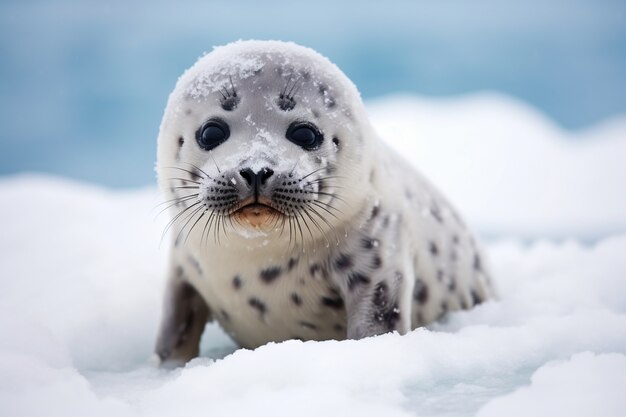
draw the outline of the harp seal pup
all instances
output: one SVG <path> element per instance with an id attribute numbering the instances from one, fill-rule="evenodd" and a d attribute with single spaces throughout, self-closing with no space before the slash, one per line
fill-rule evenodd
<path id="1" fill-rule="evenodd" d="M 417 171 L 379 139 L 369 121 L 355 85 L 332 62 L 309 48 L 277 41 L 240 41 L 216 48 L 200 59 L 180 77 L 166 105 L 158 139 L 157 177 L 170 214 L 168 228 L 172 239 L 164 307 L 156 351 L 163 365 L 180 365 L 198 355 L 200 338 L 207 321 L 216 320 L 241 347 L 254 348 L 271 341 L 300 340 L 357 339 L 393 331 L 401 334 L 432 322 L 451 310 L 466 309 L 494 296 L 486 265 L 475 239 L 447 200 Z"/>

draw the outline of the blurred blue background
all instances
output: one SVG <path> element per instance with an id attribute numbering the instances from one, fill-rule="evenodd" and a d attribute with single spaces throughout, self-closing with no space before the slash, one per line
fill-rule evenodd
<path id="1" fill-rule="evenodd" d="M 316 49 L 334 61 L 356 83 L 365 99 L 401 92 L 440 97 L 494 89 L 528 101 L 566 129 L 581 129 L 626 111 L 626 2 L 622 0 L 566 0 L 540 1 L 478 0 L 384 1 L 380 2 L 327 0 L 293 1 L 200 1 L 192 2 L 55 0 L 0 2 L 0 174 L 28 171 L 50 172 L 116 187 L 154 183 L 155 144 L 163 108 L 179 74 L 213 46 L 247 38 L 291 40 Z"/>

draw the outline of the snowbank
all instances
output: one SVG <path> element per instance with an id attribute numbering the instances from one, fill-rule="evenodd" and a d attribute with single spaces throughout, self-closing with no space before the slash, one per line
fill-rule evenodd
<path id="1" fill-rule="evenodd" d="M 515 235 L 530 238 L 541 236 L 563 237 L 578 236 L 591 240 L 615 231 L 626 232 L 626 192 L 624 192 L 626 175 L 626 117 L 616 118 L 579 133 L 566 132 L 528 105 L 509 97 L 494 93 L 482 93 L 461 98 L 434 100 L 406 96 L 392 97 L 372 103 L 368 106 L 375 126 L 382 136 L 417 166 L 445 192 L 469 220 L 485 234 L 498 236 Z"/>
<path id="2" fill-rule="evenodd" d="M 216 326 L 209 325 L 202 343 L 202 356 L 183 369 L 168 372 L 156 369 L 150 361 L 160 310 L 166 247 L 158 245 L 166 218 L 157 217 L 159 200 L 154 188 L 117 192 L 44 176 L 24 175 L 0 179 L 0 364 L 0 416 L 294 416 L 346 415 L 363 416 L 619 416 L 626 407 L 626 251 L 626 206 L 622 190 L 625 125 L 619 121 L 584 133 L 574 141 L 535 113 L 514 102 L 483 95 L 462 102 L 429 103 L 407 98 L 370 107 L 379 131 L 448 193 L 475 227 L 502 237 L 487 245 L 502 298 L 450 316 L 446 321 L 402 336 L 391 334 L 359 341 L 268 344 L 254 351 L 238 350 Z M 531 244 L 519 237 L 542 236 L 594 237 L 596 242 L 534 240 Z"/>

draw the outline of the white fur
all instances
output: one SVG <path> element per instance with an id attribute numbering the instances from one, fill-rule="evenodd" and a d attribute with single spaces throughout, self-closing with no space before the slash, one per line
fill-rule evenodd
<path id="1" fill-rule="evenodd" d="M 185 194 L 184 189 L 176 194 L 170 188 L 184 183 L 171 178 L 191 178 L 173 166 L 192 171 L 192 164 L 213 179 L 225 175 L 224 181 L 237 186 L 243 179 L 237 174 L 242 168 L 261 169 L 269 166 L 277 176 L 291 172 L 298 179 L 330 164 L 335 170 L 326 181 L 328 189 L 339 194 L 340 200 L 318 195 L 319 201 L 333 205 L 333 215 L 319 209 L 324 219 L 313 216 L 318 226 L 302 214 L 309 227 L 288 231 L 279 221 L 273 229 L 260 231 L 227 222 L 207 234 L 203 228 L 208 216 L 201 218 L 201 211 L 173 223 L 172 238 L 180 240 L 171 250 L 171 266 L 183 266 L 188 279 L 207 302 L 214 315 L 237 342 L 248 347 L 291 338 L 316 339 L 362 337 L 376 332 L 366 317 L 374 310 L 362 300 L 373 300 L 371 293 L 348 290 L 345 276 L 332 265 L 339 253 L 348 253 L 354 260 L 355 268 L 366 272 L 374 285 L 383 281 L 389 284 L 389 295 L 397 299 L 400 319 L 395 329 L 402 332 L 435 320 L 442 312 L 443 301 L 449 309 L 461 308 L 462 301 L 470 304 L 470 290 L 478 292 L 483 300 L 492 294 L 483 269 L 479 274 L 472 267 L 472 260 L 478 250 L 472 238 L 440 194 L 418 173 L 382 143 L 369 124 L 364 107 L 355 86 L 336 66 L 312 50 L 284 42 L 242 41 L 213 50 L 182 75 L 169 99 L 159 133 L 157 170 L 161 189 L 168 200 Z M 286 129 L 293 120 L 313 120 L 324 133 L 324 141 L 320 150 L 306 151 L 284 138 Z M 230 125 L 231 134 L 228 140 L 211 151 L 202 150 L 195 141 L 195 131 L 210 117 L 220 117 Z M 305 72 L 309 78 L 297 89 L 295 109 L 281 112 L 276 105 L 277 94 L 293 79 L 303 79 Z M 234 111 L 226 111 L 220 105 L 221 89 L 234 87 L 242 100 Z M 382 268 L 371 268 L 372 256 L 360 247 L 362 238 L 378 238 L 381 246 L 373 249 L 382 259 Z M 429 302 L 418 308 L 412 297 L 416 275 L 429 287 Z M 343 296 L 347 313 L 320 304 L 320 298 L 334 289 Z M 193 203 L 204 201 L 210 193 L 208 180 L 199 185 L 199 196 L 186 202 L 184 207 L 171 207 L 172 217 Z M 282 268 L 281 276 L 269 285 L 259 278 L 260 271 L 273 265 Z M 456 277 L 458 290 L 450 293 L 436 277 L 439 270 Z M 268 311 L 262 315 L 249 304 L 251 296 L 263 301 Z M 313 264 L 322 264 L 330 274 L 327 278 L 310 273 Z M 456 261 L 450 261 L 452 235 L 458 237 Z M 436 221 L 430 211 L 434 200 L 444 222 Z M 302 305 L 295 307 L 291 297 L 294 292 L 302 298 Z M 290 271 L 286 270 L 290 258 L 298 258 L 298 264 Z M 434 257 L 430 252 L 430 242 L 435 242 L 440 253 Z M 241 289 L 233 289 L 234 276 L 242 277 Z M 370 219 L 375 206 L 382 212 L 375 218 Z M 301 322 L 314 323 L 317 329 L 302 326 Z M 340 138 L 339 147 L 332 143 L 332 137 Z M 220 316 L 221 309 L 227 311 L 229 319 Z M 201 272 L 193 266 L 194 260 L 198 262 Z M 180 137 L 186 142 L 179 150 Z M 312 179 L 329 174 L 313 174 Z M 349 330 L 337 331 L 338 325 Z"/>

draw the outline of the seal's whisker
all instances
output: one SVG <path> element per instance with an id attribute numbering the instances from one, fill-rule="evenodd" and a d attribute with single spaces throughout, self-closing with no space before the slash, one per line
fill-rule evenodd
<path id="1" fill-rule="evenodd" d="M 236 90 L 233 82 L 232 75 L 229 75 L 229 78 L 231 86 L 232 92 L 232 96 L 235 97 L 237 96 Z"/>
<path id="2" fill-rule="evenodd" d="M 198 190 L 201 188 L 197 185 L 193 185 L 195 186 L 174 186 L 168 187 L 173 190 L 174 189 L 194 189 Z"/>
<path id="3" fill-rule="evenodd" d="M 302 177 L 298 179 L 299 182 L 307 178 L 312 175 L 325 169 L 325 167 L 321 167 L 321 168 L 316 169 Z"/>
<path id="4" fill-rule="evenodd" d="M 191 198 L 200 195 L 197 193 L 193 194 L 178 197 L 162 202 L 157 204 L 154 208 L 155 209 L 156 209 L 165 204 L 167 204 L 173 202 L 179 202 L 185 199 Z"/>
<path id="5" fill-rule="evenodd" d="M 291 88 L 287 94 L 288 99 L 289 98 L 293 98 L 295 95 L 294 89 L 295 89 L 297 85 L 302 84 L 302 78 L 296 78 Z"/>
<path id="6" fill-rule="evenodd" d="M 294 214 L 293 218 L 298 229 L 300 236 L 301 242 L 304 242 L 304 237 L 302 228 L 300 224 L 299 217 L 298 219 L 297 212 L 296 214 L 294 209 Z"/>
<path id="7" fill-rule="evenodd" d="M 166 180 L 171 181 L 175 181 L 190 182 L 198 185 L 199 186 L 203 183 L 189 179 L 182 178 L 176 177 L 169 177 L 171 178 L 166 178 Z"/>
<path id="8" fill-rule="evenodd" d="M 290 76 L 281 93 L 281 96 L 285 96 L 287 89 L 292 79 L 293 75 L 290 75 Z"/>
<path id="9" fill-rule="evenodd" d="M 212 177 L 206 173 L 206 172 L 196 165 L 192 163 L 185 161 L 183 161 L 181 162 L 189 165 L 201 172 L 207 179 L 212 179 Z"/>
<path id="10" fill-rule="evenodd" d="M 319 224 L 311 215 L 308 210 L 306 206 L 302 206 L 302 212 L 307 215 L 307 216 L 318 230 L 319 230 L 322 235 L 322 236 L 326 241 L 327 245 L 331 245 L 330 244 L 324 231 Z M 312 239 L 313 241 L 313 236 Z"/>
<path id="11" fill-rule="evenodd" d="M 336 219 L 340 219 L 337 215 L 330 211 L 330 210 L 334 210 L 338 212 L 338 214 L 345 214 L 335 207 L 327 203 L 322 205 L 319 201 L 315 201 L 315 200 L 310 202 L 310 204 L 314 205 L 323 210 Z"/>
<path id="12" fill-rule="evenodd" d="M 219 167 L 219 166 L 215 160 L 215 159 L 212 154 L 213 153 L 209 152 L 209 156 L 210 156 L 212 160 L 215 165 L 218 172 L 219 173 L 221 174 L 222 171 L 221 170 Z"/>
<path id="13" fill-rule="evenodd" d="M 328 196 L 334 198 L 349 206 L 349 205 L 339 194 L 335 193 L 328 193 L 320 191 L 318 191 L 314 192 L 319 195 Z"/>
<path id="14" fill-rule="evenodd" d="M 168 231 L 177 220 L 186 212 L 192 208 L 200 204 L 201 204 L 201 202 L 197 202 L 193 204 L 182 210 L 175 216 L 169 221 L 165 228 L 161 237 L 161 243 Z"/>
<path id="15" fill-rule="evenodd" d="M 186 227 L 196 214 L 201 210 L 202 210 L 203 206 L 199 206 L 201 207 L 197 207 L 193 210 L 192 210 L 188 213 L 182 218 L 181 222 L 184 222 L 183 226 L 179 229 L 178 233 L 177 233 L 175 241 L 179 242 L 180 241 L 180 237 L 182 233 L 185 229 Z"/>
<path id="16" fill-rule="evenodd" d="M 219 215 L 218 214 L 216 210 L 211 210 L 211 213 L 207 222 L 208 225 L 207 232 L 205 239 L 205 245 L 209 245 L 209 237 L 211 232 L 211 228 L 214 227 L 215 218 Z"/>
<path id="17" fill-rule="evenodd" d="M 304 225 L 308 231 L 311 238 L 311 241 L 314 241 L 315 239 L 313 234 L 308 224 L 308 223 L 302 214 L 302 210 L 298 210 L 297 213 L 300 217 L 301 218 Z M 303 240 L 304 242 L 304 239 Z"/>
<path id="18" fill-rule="evenodd" d="M 193 230 L 198 223 L 203 217 L 206 214 L 207 210 L 203 207 L 202 207 L 198 210 L 203 210 L 199 217 L 198 217 L 189 230 L 184 240 L 183 239 L 183 244 L 187 244 L 186 243 Z"/>
<path id="19" fill-rule="evenodd" d="M 306 81 L 302 78 L 300 78 L 296 81 L 298 81 L 298 87 L 294 90 L 288 94 L 292 97 L 290 98 L 294 98 L 304 83 Z"/>
<path id="20" fill-rule="evenodd" d="M 335 237 L 335 238 L 337 245 L 340 241 L 340 240 L 336 232 L 336 228 L 323 216 L 313 207 L 311 206 L 307 206 L 306 209 L 310 210 L 313 214 L 317 215 L 328 227 Z"/>
<path id="21" fill-rule="evenodd" d="M 200 244 L 202 245 L 204 241 L 205 237 L 205 233 L 207 230 L 210 219 L 213 214 L 213 210 L 210 210 L 210 213 L 205 222 L 200 238 Z"/>
<path id="22" fill-rule="evenodd" d="M 191 171 L 180 167 L 170 166 L 169 167 L 165 167 L 163 168 L 173 169 L 177 169 L 181 171 L 189 173 L 193 178 L 198 179 L 198 178 L 202 179 L 206 179 L 200 173 Z M 184 181 L 188 181 L 190 180 L 186 180 Z"/>
<path id="23" fill-rule="evenodd" d="M 337 179 L 341 180 L 346 177 L 336 176 L 329 176 L 325 177 L 321 177 L 313 180 L 308 181 L 305 185 L 307 185 L 321 182 L 326 181 L 328 181 L 332 179 Z"/>
<path id="24" fill-rule="evenodd" d="M 185 203 L 190 200 L 192 200 L 197 196 L 191 195 L 193 196 L 190 196 L 178 199 L 172 203 L 171 201 L 170 204 L 162 209 L 155 215 L 154 219 L 155 221 L 158 217 L 169 209 L 179 204 L 184 203 Z M 158 207 L 158 206 L 154 208 L 155 209 L 159 208 Z M 160 203 L 163 204 L 165 203 Z"/>

